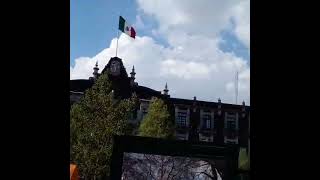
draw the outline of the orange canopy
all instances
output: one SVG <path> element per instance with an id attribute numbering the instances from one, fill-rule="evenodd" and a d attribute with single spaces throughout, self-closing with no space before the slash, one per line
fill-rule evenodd
<path id="1" fill-rule="evenodd" d="M 77 166 L 74 164 L 70 164 L 70 180 L 79 180 L 79 175 Z"/>

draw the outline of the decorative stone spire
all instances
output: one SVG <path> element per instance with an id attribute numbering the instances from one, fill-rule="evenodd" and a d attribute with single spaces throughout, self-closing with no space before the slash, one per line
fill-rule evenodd
<path id="1" fill-rule="evenodd" d="M 93 78 L 96 79 L 98 78 L 98 70 L 99 70 L 98 66 L 98 62 L 96 62 L 95 67 L 92 69 L 94 70 L 93 74 Z"/>
<path id="2" fill-rule="evenodd" d="M 135 70 L 133 65 L 132 72 L 130 73 L 131 75 L 131 77 L 134 81 L 135 77 L 135 73 L 136 75 Z"/>
<path id="3" fill-rule="evenodd" d="M 164 95 L 168 95 L 169 89 L 168 91 L 167 83 L 166 81 L 165 89 L 163 91 Z"/>
<path id="4" fill-rule="evenodd" d="M 218 98 L 218 115 L 220 116 L 222 112 L 221 109 L 221 100 L 222 99 Z"/>
<path id="5" fill-rule="evenodd" d="M 133 65 L 132 72 L 131 71 L 130 76 L 131 74 L 130 81 L 131 86 L 135 86 L 137 84 L 134 82 L 135 78 L 135 73 L 136 75 L 135 70 Z"/>
<path id="6" fill-rule="evenodd" d="M 243 101 L 242 104 L 242 117 L 245 117 L 245 101 Z"/>
<path id="7" fill-rule="evenodd" d="M 193 98 L 193 102 L 192 106 L 193 112 L 196 112 L 197 108 L 197 101 L 196 103 L 197 99 L 195 95 Z"/>

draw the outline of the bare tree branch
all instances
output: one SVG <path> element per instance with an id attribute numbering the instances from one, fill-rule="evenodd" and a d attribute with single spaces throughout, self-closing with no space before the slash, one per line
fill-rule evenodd
<path id="1" fill-rule="evenodd" d="M 171 180 L 169 179 L 171 174 L 174 169 L 174 161 L 175 163 L 174 159 L 172 162 L 172 166 L 170 171 L 168 175 L 168 180 Z"/>

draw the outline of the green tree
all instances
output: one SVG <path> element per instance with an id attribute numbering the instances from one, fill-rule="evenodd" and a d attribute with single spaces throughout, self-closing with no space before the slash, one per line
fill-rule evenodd
<path id="1" fill-rule="evenodd" d="M 171 118 L 170 120 L 170 115 L 167 109 L 167 105 L 164 102 L 164 101 L 158 98 L 152 98 L 148 110 L 148 112 L 142 121 L 139 128 L 139 135 L 142 136 L 161 138 L 173 138 L 174 134 L 174 128 Z"/>
<path id="2" fill-rule="evenodd" d="M 70 152 L 71 162 L 75 163 L 79 168 L 80 176 L 85 179 L 99 179 L 106 175 L 109 176 L 109 170 L 110 158 L 112 151 L 112 135 L 121 135 L 125 133 L 127 129 L 127 121 L 130 116 L 133 109 L 135 100 L 134 98 L 122 100 L 114 98 L 111 89 L 111 85 L 106 74 L 102 74 L 95 83 L 92 88 L 88 89 L 85 94 L 81 99 L 79 103 L 74 104 L 71 108 L 70 113 Z"/>

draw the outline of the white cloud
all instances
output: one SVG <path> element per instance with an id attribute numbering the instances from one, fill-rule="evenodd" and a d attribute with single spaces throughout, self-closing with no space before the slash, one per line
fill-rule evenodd
<path id="1" fill-rule="evenodd" d="M 136 81 L 141 85 L 147 86 L 159 90 L 163 90 L 165 82 L 168 82 L 170 93 L 173 97 L 187 98 L 190 99 L 196 95 L 198 99 L 214 101 L 219 97 L 224 101 L 230 103 L 234 102 L 234 91 L 229 84 L 233 83 L 235 70 L 240 69 L 239 80 L 239 99 L 243 99 L 249 102 L 249 91 L 250 71 L 246 61 L 231 54 L 219 52 L 217 52 L 216 59 L 204 56 L 208 53 L 204 51 L 199 55 L 199 59 L 196 61 L 186 57 L 187 50 L 182 47 L 173 48 L 166 48 L 158 44 L 150 37 L 141 37 L 137 36 L 135 40 L 132 40 L 124 34 L 121 34 L 119 42 L 118 56 L 123 59 L 126 68 L 128 73 L 131 71 L 132 65 L 135 65 L 136 73 Z M 100 72 L 111 57 L 115 56 L 115 51 L 116 39 L 113 39 L 109 48 L 107 48 L 94 57 L 90 58 L 78 58 L 75 62 L 76 65 L 71 69 L 71 79 L 77 79 L 81 78 L 86 79 L 92 75 L 94 65 L 97 60 L 99 62 Z"/>
<path id="2" fill-rule="evenodd" d="M 209 67 L 202 63 L 192 62 L 186 62 L 179 60 L 167 59 L 169 60 L 162 61 L 161 66 L 161 70 L 160 75 L 167 76 L 171 76 L 169 75 L 176 76 L 182 78 L 191 80 L 192 79 L 196 79 L 201 78 L 199 79 L 207 78 L 209 77 L 210 67 Z"/>
<path id="3" fill-rule="evenodd" d="M 234 14 L 234 16 L 233 16 L 236 22 L 236 25 L 234 31 L 236 35 L 239 39 L 241 41 L 249 48 L 250 48 L 250 1 L 248 0 L 246 0 L 241 2 L 236 6 L 235 6 L 233 10 Z"/>
<path id="4" fill-rule="evenodd" d="M 144 29 L 145 27 L 145 25 L 140 15 L 136 15 L 136 21 L 134 25 L 132 26 L 135 27 L 137 29 Z"/>
<path id="5" fill-rule="evenodd" d="M 93 68 L 94 64 L 94 60 L 93 62 L 92 59 L 87 57 L 80 57 L 75 60 L 75 65 L 72 69 L 72 67 L 70 67 L 70 75 L 71 79 L 86 79 L 92 75 L 93 74 L 89 74 L 93 72 L 89 71 L 88 72 L 88 67 L 89 67 Z"/>
<path id="6" fill-rule="evenodd" d="M 151 1 L 147 0 L 137 0 L 138 4 L 140 8 L 145 14 L 149 15 L 154 16 L 159 23 L 161 31 L 173 31 L 177 30 L 182 29 L 186 32 L 191 33 L 196 33 L 210 35 L 208 34 L 217 33 L 220 29 L 228 24 L 229 12 L 227 12 L 231 10 L 232 4 L 237 1 L 223 0 L 225 1 L 217 0 L 201 0 L 197 1 L 191 0 L 155 0 Z"/>
<path id="7" fill-rule="evenodd" d="M 166 81 L 170 89 L 169 94 L 173 97 L 185 98 L 190 99 L 194 96 L 201 100 L 217 101 L 220 96 L 223 102 L 234 103 L 234 80 L 236 70 L 239 70 L 239 95 L 238 102 L 245 100 L 246 104 L 250 104 L 250 68 L 247 61 L 231 53 L 227 53 L 220 50 L 218 45 L 221 40 L 219 33 L 222 30 L 230 27 L 230 17 L 235 20 L 235 27 L 233 30 L 236 35 L 245 45 L 250 46 L 249 27 L 250 23 L 248 19 L 249 15 L 248 1 L 238 0 L 226 0 L 222 1 L 208 0 L 190 1 L 192 0 L 177 0 L 173 1 L 165 0 L 137 0 L 139 8 L 139 12 L 144 12 L 137 15 L 135 24 L 141 27 L 144 26 L 140 16 L 152 16 L 159 25 L 159 29 L 152 29 L 154 35 L 161 35 L 168 42 L 169 46 L 167 47 L 157 43 L 153 38 L 145 36 L 136 36 L 135 41 L 123 33 L 120 37 L 119 42 L 118 57 L 122 58 L 129 74 L 133 65 L 135 65 L 136 73 L 136 81 L 141 85 L 147 86 L 156 90 L 163 90 Z M 86 78 L 92 75 L 94 65 L 96 61 L 99 61 L 100 72 L 111 57 L 115 56 L 116 38 L 114 38 L 108 47 L 94 57 L 91 58 L 83 57 L 76 59 L 75 66 L 70 68 L 71 79 Z"/>
<path id="8" fill-rule="evenodd" d="M 227 28 L 230 23 L 230 19 L 233 18 L 236 24 L 235 33 L 240 40 L 248 46 L 249 45 L 250 25 L 250 0 L 201 0 L 197 1 L 191 0 L 152 0 L 154 1 L 146 0 L 137 0 L 140 11 L 147 15 L 153 16 L 159 23 L 159 31 L 163 33 L 163 35 L 177 34 L 177 32 L 184 32 L 188 34 L 199 34 L 203 36 L 210 37 L 216 36 L 220 31 Z"/>

